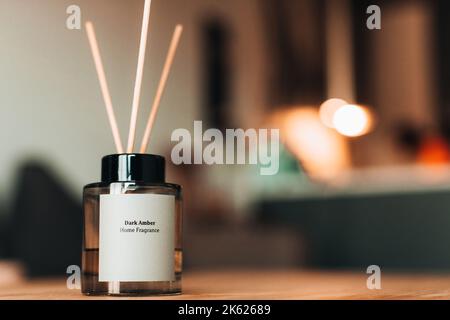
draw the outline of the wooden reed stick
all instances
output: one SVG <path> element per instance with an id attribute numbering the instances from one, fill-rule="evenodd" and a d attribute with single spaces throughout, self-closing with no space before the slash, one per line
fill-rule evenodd
<path id="1" fill-rule="evenodd" d="M 173 34 L 171 42 L 162 73 L 155 98 L 152 107 L 151 112 L 148 119 L 145 131 L 140 150 L 140 153 L 145 153 L 148 145 L 153 126 L 160 104 L 162 96 L 164 92 L 167 81 L 173 62 L 177 49 L 183 30 L 183 25 L 177 25 Z"/>
<path id="2" fill-rule="evenodd" d="M 106 109 L 115 144 L 118 154 L 123 153 L 123 147 L 120 136 L 119 130 L 117 124 L 109 91 L 105 74 L 101 57 L 95 33 L 94 27 L 92 23 L 88 21 L 85 25 L 95 65 Z"/>
<path id="3" fill-rule="evenodd" d="M 133 153 L 136 130 L 136 126 L 137 120 L 140 101 L 141 89 L 143 76 L 145 57 L 146 47 L 148 34 L 148 30 L 150 15 L 151 4 L 151 0 L 146 0 L 145 2 L 141 35 L 137 68 L 135 84 L 134 91 L 130 124 L 128 139 L 127 149 L 127 153 Z"/>

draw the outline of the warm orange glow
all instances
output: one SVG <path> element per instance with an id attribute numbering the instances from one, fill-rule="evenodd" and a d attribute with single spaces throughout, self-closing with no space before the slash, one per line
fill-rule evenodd
<path id="1" fill-rule="evenodd" d="M 274 117 L 274 126 L 280 128 L 282 141 L 287 147 L 299 160 L 308 173 L 315 178 L 322 179 L 332 179 L 343 170 L 347 169 L 350 165 L 350 160 L 348 147 L 344 138 L 333 130 L 323 125 L 320 119 L 318 110 L 314 108 L 301 107 L 296 109 L 290 109 L 277 113 Z"/>
<path id="2" fill-rule="evenodd" d="M 326 101 L 320 106 L 320 110 L 319 112 L 320 118 L 323 124 L 330 128 L 334 128 L 333 119 L 334 115 L 337 110 L 343 106 L 348 104 L 345 100 L 341 99 L 333 98 Z"/>
<path id="3" fill-rule="evenodd" d="M 450 151 L 446 141 L 442 137 L 438 136 L 430 136 L 425 138 L 420 147 L 417 157 L 417 161 L 422 164 L 428 165 L 432 165 L 447 164 L 450 160 Z"/>
<path id="4" fill-rule="evenodd" d="M 370 131 L 373 122 L 371 113 L 367 109 L 357 105 L 344 105 L 339 108 L 334 114 L 333 119 L 333 124 L 335 129 L 341 134 L 345 136 L 352 137 L 357 137 L 366 134 Z"/>

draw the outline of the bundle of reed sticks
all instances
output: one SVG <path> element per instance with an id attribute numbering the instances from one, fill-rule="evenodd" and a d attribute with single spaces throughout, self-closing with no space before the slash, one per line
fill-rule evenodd
<path id="1" fill-rule="evenodd" d="M 97 73 L 104 102 L 116 148 L 118 154 L 127 153 L 133 153 L 135 144 L 136 126 L 138 117 L 145 58 L 151 9 L 151 0 L 145 0 L 138 58 L 135 84 L 133 98 L 130 125 L 127 146 L 126 150 L 124 150 L 113 107 L 100 52 L 95 32 L 93 22 L 87 21 L 85 25 Z M 183 26 L 178 23 L 175 28 L 162 72 L 160 79 L 147 122 L 139 153 L 146 153 L 148 146 L 152 130 L 174 59 L 183 30 Z"/>

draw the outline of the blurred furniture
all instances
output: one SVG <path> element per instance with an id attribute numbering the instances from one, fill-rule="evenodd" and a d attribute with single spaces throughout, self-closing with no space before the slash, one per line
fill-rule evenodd
<path id="1" fill-rule="evenodd" d="M 382 290 L 370 290 L 366 288 L 367 275 L 363 272 L 356 273 L 336 272 L 332 273 L 322 272 L 301 272 L 297 271 L 271 272 L 250 271 L 218 272 L 186 273 L 183 280 L 183 294 L 176 296 L 165 296 L 127 299 L 170 300 L 175 300 L 246 299 L 274 300 L 279 299 L 449 299 L 450 276 L 382 275 Z M 83 300 L 114 299 L 110 297 L 87 297 L 82 295 L 78 289 L 68 290 L 64 279 L 56 280 L 37 281 L 22 283 L 15 286 L 0 287 L 0 299 L 34 299 Z M 123 300 L 128 298 L 118 298 Z"/>
<path id="2" fill-rule="evenodd" d="M 58 179 L 46 167 L 36 163 L 28 163 L 19 170 L 17 189 L 14 195 L 14 199 L 9 222 L 2 237 L 6 239 L 8 249 L 6 258 L 22 263 L 28 277 L 64 275 L 69 265 L 80 265 L 81 256 L 82 212 L 80 202 L 73 198 Z"/>
<path id="3" fill-rule="evenodd" d="M 334 193 L 293 198 L 263 200 L 258 205 L 258 218 L 269 225 L 287 225 L 297 228 L 298 233 L 302 235 L 307 254 L 307 266 L 325 268 L 350 268 L 363 271 L 371 264 L 379 265 L 382 270 L 406 270 L 431 271 L 450 270 L 450 192 L 448 188 L 423 190 L 388 190 L 385 186 L 385 191 Z"/>
<path id="4" fill-rule="evenodd" d="M 8 224 L 8 220 L 6 216 L 5 211 L 3 208 L 3 203 L 0 203 L 0 259 L 4 258 L 7 255 L 8 251 L 8 239 L 7 235 L 8 231 L 7 230 Z"/>

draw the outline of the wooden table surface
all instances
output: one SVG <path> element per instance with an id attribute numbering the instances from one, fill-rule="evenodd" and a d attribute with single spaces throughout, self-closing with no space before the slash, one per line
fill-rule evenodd
<path id="1" fill-rule="evenodd" d="M 450 299 L 450 275 L 412 275 L 398 274 L 382 275 L 382 290 L 369 290 L 366 286 L 367 275 L 363 273 L 337 272 L 315 272 L 281 271 L 273 272 L 228 271 L 224 272 L 194 272 L 185 274 L 183 280 L 183 294 L 176 296 L 150 297 L 141 299 L 264 299 L 420 299 Z M 12 285 L 0 286 L 0 299 L 61 299 L 66 300 L 77 299 L 118 299 L 110 297 L 88 297 L 81 295 L 79 290 L 68 290 L 64 279 L 54 280 L 22 281 Z"/>

